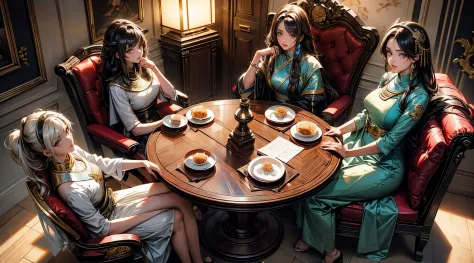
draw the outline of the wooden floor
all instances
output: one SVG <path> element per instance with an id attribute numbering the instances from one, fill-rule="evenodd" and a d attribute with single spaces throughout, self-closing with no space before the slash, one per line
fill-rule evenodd
<path id="1" fill-rule="evenodd" d="M 448 193 L 445 197 L 439 210 L 431 234 L 430 240 L 424 251 L 424 262 L 474 262 L 474 199 L 458 195 Z M 70 252 L 62 252 L 55 257 L 48 251 L 47 244 L 32 201 L 29 196 L 0 217 L 0 263 L 6 262 L 10 263 L 45 262 L 66 262 L 70 263 L 77 262 Z M 280 247 L 274 255 L 264 261 L 267 263 L 288 263 L 319 262 L 321 258 L 320 254 L 313 250 L 304 253 L 296 252 L 292 249 L 293 245 L 300 236 L 300 232 L 294 223 L 294 219 L 287 215 L 287 212 L 282 218 L 285 229 L 285 237 Z M 415 242 L 414 237 L 395 235 L 389 257 L 381 262 L 411 262 Z M 344 255 L 344 262 L 358 263 L 363 262 L 373 262 L 355 253 L 357 245 L 357 240 L 348 238 L 338 237 L 337 243 Z M 225 262 L 211 255 L 214 263 Z M 203 255 L 208 254 L 203 247 Z"/>

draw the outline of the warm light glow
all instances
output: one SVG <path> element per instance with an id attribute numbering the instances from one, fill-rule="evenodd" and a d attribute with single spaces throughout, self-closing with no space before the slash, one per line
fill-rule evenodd
<path id="1" fill-rule="evenodd" d="M 161 0 L 161 5 L 162 25 L 171 28 L 183 31 L 209 25 L 215 22 L 215 0 Z"/>
<path id="2" fill-rule="evenodd" d="M 211 2 L 208 0 L 188 0 L 188 5 L 189 25 L 189 29 L 198 27 L 211 24 L 211 5 L 210 7 Z"/>
<path id="3" fill-rule="evenodd" d="M 215 22 L 215 0 L 211 0 L 211 7 L 212 11 L 211 18 L 212 21 L 211 22 L 213 25 Z"/>
<path id="4" fill-rule="evenodd" d="M 173 28 L 180 30 L 180 18 L 179 1 L 175 0 L 161 0 L 161 9 L 162 21 L 162 25 Z"/>

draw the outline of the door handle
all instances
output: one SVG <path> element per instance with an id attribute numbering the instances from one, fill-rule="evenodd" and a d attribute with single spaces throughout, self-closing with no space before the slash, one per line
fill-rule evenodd
<path id="1" fill-rule="evenodd" d="M 239 27 L 240 31 L 246 32 L 250 33 L 251 31 L 251 27 L 247 25 L 239 24 Z"/>

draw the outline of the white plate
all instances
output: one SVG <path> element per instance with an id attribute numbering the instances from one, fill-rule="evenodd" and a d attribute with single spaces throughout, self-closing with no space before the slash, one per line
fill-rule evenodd
<path id="1" fill-rule="evenodd" d="M 216 156 L 212 153 L 208 151 L 207 152 L 209 153 L 207 161 L 203 164 L 199 164 L 194 163 L 193 158 L 193 154 L 189 155 L 190 156 L 185 157 L 184 163 L 188 168 L 199 171 L 207 170 L 213 167 L 216 163 Z M 203 151 L 197 151 L 200 152 L 205 152 Z"/>
<path id="2" fill-rule="evenodd" d="M 170 115 L 168 115 L 163 118 L 163 124 L 167 127 L 175 129 L 177 128 L 181 128 L 187 125 L 188 121 L 188 120 L 185 116 L 181 115 L 181 121 L 179 125 L 177 124 L 173 124 L 171 121 L 171 115 L 174 115 L 172 114 Z"/>
<path id="3" fill-rule="evenodd" d="M 278 159 L 266 156 L 261 156 L 252 160 L 249 164 L 247 169 L 250 176 L 256 180 L 263 182 L 269 183 L 277 181 L 282 178 L 285 172 L 284 164 L 280 161 Z M 272 163 L 273 167 L 273 171 L 269 172 L 263 171 L 262 167 L 264 162 L 268 162 Z"/>
<path id="4" fill-rule="evenodd" d="M 268 108 L 265 112 L 265 117 L 269 120 L 275 123 L 282 124 L 288 123 L 294 120 L 296 115 L 294 111 L 290 108 L 280 105 L 276 105 Z M 287 110 L 287 114 L 285 117 L 281 118 L 276 116 L 274 112 L 277 107 L 283 107 Z"/>
<path id="5" fill-rule="evenodd" d="M 309 142 L 317 140 L 322 136 L 322 131 L 318 125 L 317 128 L 317 132 L 312 136 L 308 137 L 304 137 L 300 135 L 297 131 L 296 126 L 298 124 L 294 125 L 293 125 L 290 131 L 292 136 L 296 139 L 305 142 Z"/>
<path id="6" fill-rule="evenodd" d="M 195 124 L 201 125 L 209 123 L 214 119 L 214 114 L 211 110 L 207 109 L 206 108 L 207 112 L 207 117 L 204 119 L 197 119 L 193 117 L 192 118 L 191 110 L 189 110 L 186 114 L 186 119 Z"/>

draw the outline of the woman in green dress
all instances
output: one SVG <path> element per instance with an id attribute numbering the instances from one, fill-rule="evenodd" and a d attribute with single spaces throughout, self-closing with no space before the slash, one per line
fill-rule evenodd
<path id="1" fill-rule="evenodd" d="M 363 218 L 358 246 L 358 252 L 373 260 L 381 260 L 387 256 L 398 214 L 398 209 L 394 200 L 390 195 L 399 186 L 403 179 L 405 167 L 401 146 L 402 140 L 422 116 L 432 95 L 437 89 L 430 53 L 430 44 L 426 31 L 419 25 L 413 22 L 402 22 L 394 25 L 388 30 L 382 42 L 380 51 L 386 62 L 386 69 L 391 71 L 383 75 L 378 88 L 369 94 L 364 101 L 365 109 L 354 118 L 341 126 L 331 128 L 325 135 L 340 136 L 345 134 L 343 144 L 332 142 L 322 144 L 321 149 L 337 152 L 343 159 L 341 167 L 329 183 L 318 193 L 302 202 L 299 206 L 297 217 L 297 225 L 303 229 L 302 239 L 295 244 L 296 251 L 304 251 L 313 247 L 325 254 L 325 262 L 342 262 L 342 254 L 335 246 L 336 222 L 336 209 L 349 203 L 365 201 Z"/>
<path id="2" fill-rule="evenodd" d="M 323 86 L 323 79 L 321 75 L 322 66 L 318 60 L 310 29 L 309 20 L 304 10 L 297 5 L 287 4 L 279 9 L 273 20 L 271 28 L 266 40 L 267 48 L 257 51 L 246 72 L 239 78 L 235 97 L 247 97 L 255 99 L 271 100 L 296 105 L 317 115 L 326 107 L 328 103 L 336 98 L 336 92 L 327 85 Z"/>

